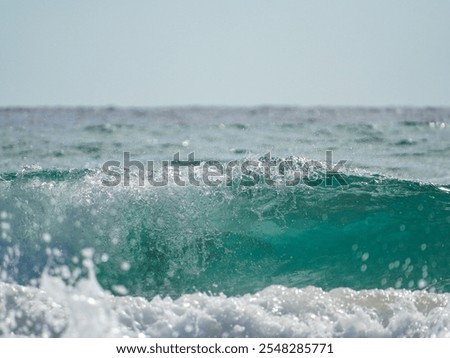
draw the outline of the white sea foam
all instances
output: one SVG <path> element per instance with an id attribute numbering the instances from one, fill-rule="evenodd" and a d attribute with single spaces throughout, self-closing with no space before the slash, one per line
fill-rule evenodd
<path id="1" fill-rule="evenodd" d="M 450 295 L 418 291 L 396 290 L 370 290 L 356 291 L 346 288 L 340 288 L 327 292 L 315 287 L 299 289 L 280 286 L 271 286 L 257 293 L 236 297 L 216 296 L 200 293 L 186 294 L 177 299 L 156 297 L 149 301 L 139 297 L 116 297 L 103 290 L 93 278 L 81 280 L 75 288 L 65 285 L 61 279 L 44 275 L 40 289 L 4 283 L 0 283 L 0 334 L 5 337 L 19 336 L 108 337 L 325 337 L 450 337 Z"/>

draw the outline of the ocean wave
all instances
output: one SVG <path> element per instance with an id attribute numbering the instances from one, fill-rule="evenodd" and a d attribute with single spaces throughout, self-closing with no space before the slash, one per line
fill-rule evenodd
<path id="1" fill-rule="evenodd" d="M 3 175 L 1 198 L 2 280 L 22 284 L 38 283 L 45 267 L 58 276 L 65 271 L 66 281 L 74 283 L 86 274 L 81 264 L 83 249 L 93 248 L 98 279 L 103 288 L 118 293 L 113 287 L 124 287 L 129 294 L 151 298 L 157 295 L 177 297 L 185 293 L 206 292 L 239 295 L 256 292 L 270 285 L 279 284 L 289 287 L 316 286 L 328 290 L 338 287 L 358 289 L 389 288 L 425 289 L 439 292 L 448 291 L 448 246 L 450 187 L 403 180 L 349 170 L 343 173 L 348 185 L 331 187 L 302 184 L 293 187 L 264 185 L 220 187 L 196 186 L 179 187 L 172 185 L 162 188 L 138 185 L 109 187 L 102 185 L 103 174 L 98 170 L 79 170 L 65 171 L 37 169 L 20 173 Z"/>

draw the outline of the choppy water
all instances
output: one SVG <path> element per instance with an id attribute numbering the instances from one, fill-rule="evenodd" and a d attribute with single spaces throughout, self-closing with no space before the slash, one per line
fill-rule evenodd
<path id="1" fill-rule="evenodd" d="M 369 109 L 335 108 L 257 108 L 65 109 L 0 109 L 0 267 L 0 331 L 3 336 L 315 336 L 449 336 L 450 249 L 448 241 L 450 236 L 450 109 L 373 108 Z M 178 186 L 171 181 L 166 187 L 142 186 L 133 172 L 130 185 L 104 186 L 103 163 L 112 159 L 123 163 L 123 152 L 129 152 L 133 160 L 154 160 L 158 169 L 162 160 L 172 160 L 177 151 L 183 161 L 192 151 L 200 164 L 213 159 L 225 165 L 230 161 L 256 160 L 269 152 L 277 160 L 291 160 L 297 165 L 313 160 L 323 162 L 323 168 L 315 167 L 295 186 L 285 186 L 284 177 L 277 177 L 274 185 L 248 182 L 249 177 L 234 178 L 230 186 Z M 326 150 L 332 150 L 334 163 L 347 160 L 339 172 L 346 184 L 314 185 L 326 176 Z M 200 178 L 202 169 L 196 168 L 195 177 Z"/>

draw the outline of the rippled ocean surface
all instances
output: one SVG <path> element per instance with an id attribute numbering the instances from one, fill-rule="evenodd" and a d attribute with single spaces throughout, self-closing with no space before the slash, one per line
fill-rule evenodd
<path id="1" fill-rule="evenodd" d="M 146 109 L 145 108 L 0 108 L 0 336 L 102 337 L 115 336 L 194 337 L 450 337 L 450 108 L 401 108 L 191 107 Z M 252 172 L 234 173 L 231 181 L 215 186 L 189 183 L 187 166 L 179 169 L 186 186 L 177 185 L 171 178 L 165 186 L 151 185 L 146 173 L 140 186 L 137 166 L 131 170 L 129 186 L 123 182 L 124 151 L 133 161 L 154 162 L 154 177 L 163 178 L 162 162 L 186 161 L 192 152 L 198 165 L 191 167 L 194 178 L 201 179 L 205 163 L 214 161 L 226 168 L 228 163 L 261 162 L 267 155 L 276 164 L 291 163 L 285 172 L 276 168 L 271 186 L 261 179 L 264 168 L 254 166 Z M 120 184 L 112 186 L 104 184 L 113 178 L 102 168 L 107 161 L 119 161 Z M 332 156 L 332 167 L 344 160 L 338 170 L 340 181 L 333 178 L 327 183 L 327 150 Z M 286 185 L 296 167 L 304 170 L 296 185 Z"/>

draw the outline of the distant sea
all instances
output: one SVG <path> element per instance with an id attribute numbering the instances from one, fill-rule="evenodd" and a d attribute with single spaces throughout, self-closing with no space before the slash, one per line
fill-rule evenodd
<path id="1" fill-rule="evenodd" d="M 246 108 L 222 107 L 110 108 L 0 108 L 0 337 L 62 337 L 450 337 L 450 108 L 308 108 L 267 106 Z M 131 171 L 124 170 L 125 160 L 131 161 Z M 149 176 L 165 185 L 153 185 Z M 177 174 L 184 187 L 173 179 Z"/>

